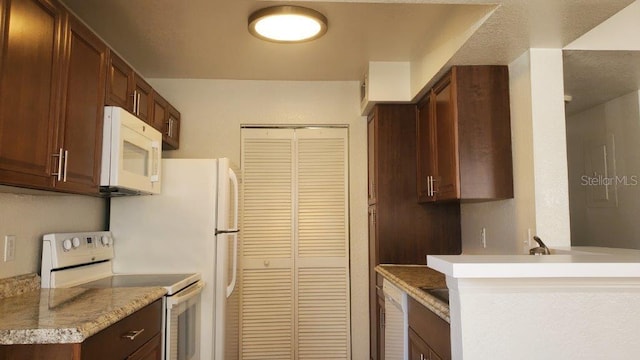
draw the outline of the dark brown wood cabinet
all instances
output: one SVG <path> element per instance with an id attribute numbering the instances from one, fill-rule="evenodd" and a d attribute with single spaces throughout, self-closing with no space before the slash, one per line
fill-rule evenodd
<path id="1" fill-rule="evenodd" d="M 416 181 L 419 202 L 428 202 L 458 200 L 491 200 L 513 198 L 513 190 L 508 68 L 504 66 L 454 66 L 431 90 L 418 104 L 418 116 L 417 129 L 418 145 Z"/>
<path id="2" fill-rule="evenodd" d="M 140 119 L 153 126 L 152 112 L 153 110 L 153 89 L 141 76 L 134 72 L 133 79 L 133 92 L 134 106 L 133 113 Z"/>
<path id="3" fill-rule="evenodd" d="M 57 147 L 63 156 L 62 176 L 54 178 L 54 187 L 61 190 L 89 194 L 98 194 L 99 190 L 102 150 L 103 118 L 108 50 L 106 45 L 75 17 L 70 17 L 65 38 L 65 49 L 63 59 L 63 77 L 60 120 L 58 130 Z"/>
<path id="4" fill-rule="evenodd" d="M 162 300 L 160 299 L 90 337 L 81 343 L 67 344 L 42 344 L 4 345 L 0 346 L 0 360 L 19 359 L 84 360 L 84 359 L 95 360 L 129 359 L 142 360 L 160 360 L 161 350 Z"/>
<path id="5" fill-rule="evenodd" d="M 61 90 L 61 70 L 62 35 L 67 15 L 57 3 L 47 0 L 1 0 L 0 5 L 3 10 L 2 15 L 0 71 L 0 183 L 4 184 L 37 188 L 51 188 L 52 176 L 61 160 L 57 151 L 51 152 L 55 147 L 55 133 L 59 116 L 58 107 Z"/>
<path id="6" fill-rule="evenodd" d="M 163 150 L 175 150 L 179 148 L 180 118 L 180 112 L 161 96 L 157 93 L 154 93 L 153 100 L 153 126 L 163 134 Z"/>
<path id="7" fill-rule="evenodd" d="M 70 16 L 60 4 L 52 0 L 14 0 L 3 2 L 5 24 L 3 42 L 6 46 L 2 54 L 0 75 L 0 183 L 10 185 L 94 195 L 98 195 L 100 169 L 106 61 L 108 49 L 104 43 L 74 17 Z"/>
<path id="8" fill-rule="evenodd" d="M 161 346 L 161 336 L 162 335 L 158 334 L 150 340 L 134 353 L 125 359 L 129 360 L 161 360 L 162 349 Z"/>
<path id="9" fill-rule="evenodd" d="M 106 100 L 106 105 L 118 106 L 127 110 L 142 120 L 153 126 L 154 125 L 152 116 L 153 106 L 153 88 L 123 60 L 113 52 L 110 52 Z"/>
<path id="10" fill-rule="evenodd" d="M 433 206 L 416 203 L 416 127 L 416 105 L 380 104 L 375 106 L 368 119 L 369 183 L 369 254 L 370 288 L 370 324 L 371 358 L 377 360 L 381 359 L 379 349 L 380 310 L 377 299 L 377 288 L 375 266 L 379 264 L 426 264 L 426 254 L 459 254 L 461 249 L 460 226 L 460 209 L 458 203 L 446 203 Z"/>
<path id="11" fill-rule="evenodd" d="M 175 150 L 179 148 L 179 142 L 181 123 L 181 115 L 179 111 L 175 108 L 169 104 L 169 115 L 164 127 L 163 136 L 163 150 Z"/>
<path id="12" fill-rule="evenodd" d="M 104 104 L 126 108 L 148 123 L 153 123 L 154 90 L 89 29 L 71 14 L 56 0 L 0 0 L 0 184 L 21 187 L 93 195 L 98 195 L 101 166 Z M 158 126 L 164 135 L 165 149 L 177 149 L 180 130 L 180 114 L 174 107 L 167 103 L 163 121 Z"/>
<path id="13" fill-rule="evenodd" d="M 408 297 L 409 346 L 409 360 L 451 360 L 451 348 L 450 325 L 442 319 L 412 298 Z"/>
<path id="14" fill-rule="evenodd" d="M 132 87 L 133 79 L 133 70 L 127 63 L 114 53 L 110 52 L 109 56 L 106 95 L 105 104 L 111 106 L 119 106 L 133 113 L 133 91 Z"/>

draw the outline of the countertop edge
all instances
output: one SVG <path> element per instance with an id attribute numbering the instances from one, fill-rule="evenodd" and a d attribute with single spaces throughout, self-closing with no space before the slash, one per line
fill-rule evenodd
<path id="1" fill-rule="evenodd" d="M 410 284 L 401 278 L 391 273 L 387 268 L 391 267 L 422 268 L 427 269 L 427 265 L 396 265 L 382 264 L 375 267 L 375 271 L 391 282 L 399 287 L 415 300 L 442 319 L 449 323 L 450 323 L 450 315 L 449 305 L 439 300 L 435 297 L 425 292 Z"/>
<path id="2" fill-rule="evenodd" d="M 94 319 L 80 323 L 76 326 L 55 327 L 20 329 L 8 329 L 0 330 L 0 345 L 22 345 L 45 344 L 68 344 L 81 343 L 91 336 L 96 334 L 157 300 L 162 298 L 166 293 L 165 288 L 155 287 L 148 287 L 144 293 L 132 299 L 125 304 L 116 308 L 102 310 Z"/>
<path id="3" fill-rule="evenodd" d="M 143 308 L 161 298 L 167 293 L 166 288 L 148 288 L 150 289 L 149 293 L 132 300 L 126 305 L 118 309 L 115 309 L 96 318 L 96 320 L 79 327 L 78 329 L 83 338 L 82 342 L 87 338 L 101 331 Z"/>
<path id="4" fill-rule="evenodd" d="M 540 256 L 522 255 L 431 255 L 427 256 L 427 266 L 448 276 L 455 278 L 636 278 L 640 277 L 640 258 L 637 254 L 623 255 L 601 253 L 603 254 L 592 253 L 594 254 L 564 254 Z"/>

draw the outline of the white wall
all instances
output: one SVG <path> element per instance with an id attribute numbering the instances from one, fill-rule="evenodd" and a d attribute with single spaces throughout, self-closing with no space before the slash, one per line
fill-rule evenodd
<path id="1" fill-rule="evenodd" d="M 571 208 L 571 223 L 572 245 L 584 245 L 640 249 L 640 223 L 637 218 L 640 213 L 640 140 L 640 109 L 639 92 L 635 91 L 567 118 L 567 135 L 569 162 L 569 176 Z M 608 189 L 609 201 L 601 200 L 606 183 L 598 181 L 588 186 L 582 176 L 591 175 L 588 162 L 590 149 L 599 145 L 606 145 L 608 177 L 614 180 Z"/>
<path id="2" fill-rule="evenodd" d="M 203 158 L 228 157 L 238 166 L 240 161 L 240 128 L 242 124 L 307 124 L 311 125 L 334 124 L 349 124 L 350 198 L 350 220 L 352 331 L 352 359 L 369 359 L 368 281 L 367 186 L 366 117 L 360 116 L 359 82 L 297 82 L 275 81 L 201 80 L 169 79 L 151 79 L 150 83 L 181 111 L 182 121 L 180 150 L 163 153 L 164 157 L 187 158 Z"/>
<path id="3" fill-rule="evenodd" d="M 509 65 L 513 164 L 514 174 L 514 199 L 494 202 L 461 204 L 461 220 L 463 252 L 469 254 L 480 253 L 503 254 L 525 253 L 534 245 L 529 242 L 530 235 L 539 235 L 550 246 L 570 246 L 569 215 L 563 93 L 562 54 L 560 49 L 531 49 Z M 482 227 L 486 228 L 487 247 L 483 248 L 480 235 Z"/>
<path id="4" fill-rule="evenodd" d="M 40 269 L 42 235 L 52 232 L 66 232 L 103 230 L 105 226 L 105 200 L 86 196 L 70 195 L 37 195 L 8 193 L 0 192 L 0 279 L 28 273 L 39 273 Z M 3 262 L 4 239 L 6 235 L 16 235 L 15 261 Z M 21 191 L 20 189 L 4 188 L 1 191 Z"/>

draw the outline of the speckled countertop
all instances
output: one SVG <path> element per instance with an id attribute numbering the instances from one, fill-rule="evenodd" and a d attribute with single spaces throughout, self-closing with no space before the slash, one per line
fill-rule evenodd
<path id="1" fill-rule="evenodd" d="M 39 289 L 0 299 L 0 345 L 19 344 L 80 343 L 87 338 L 111 325 L 160 298 L 166 293 L 166 289 L 145 287 L 135 288 L 113 288 L 93 289 L 78 287 L 72 288 L 46 289 Z"/>
<path id="2" fill-rule="evenodd" d="M 446 288 L 446 283 L 445 276 L 441 273 L 429 268 L 425 265 L 379 265 L 374 269 L 385 278 L 404 291 L 414 299 L 444 320 L 450 323 L 449 310 L 449 305 L 437 298 L 419 289 L 419 287 Z"/>

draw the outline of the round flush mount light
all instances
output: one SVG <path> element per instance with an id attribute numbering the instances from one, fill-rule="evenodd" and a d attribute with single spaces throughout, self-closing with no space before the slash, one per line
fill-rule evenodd
<path id="1" fill-rule="evenodd" d="M 259 10 L 251 14 L 248 20 L 248 27 L 251 34 L 261 39 L 274 42 L 285 43 L 295 43 L 309 41 L 321 37 L 327 30 L 327 20 L 325 16 L 318 12 L 308 8 L 296 6 L 275 6 Z"/>

